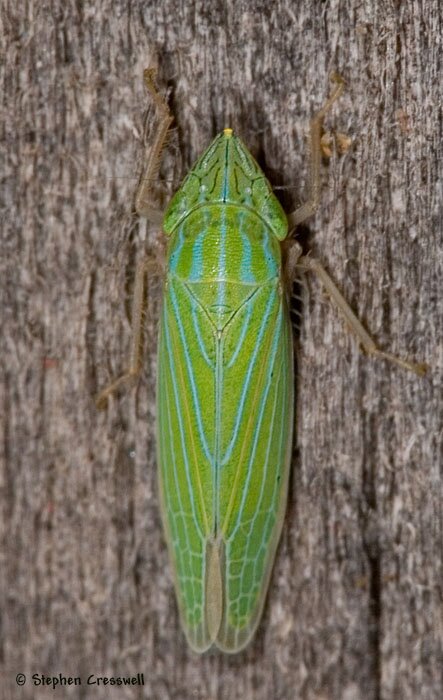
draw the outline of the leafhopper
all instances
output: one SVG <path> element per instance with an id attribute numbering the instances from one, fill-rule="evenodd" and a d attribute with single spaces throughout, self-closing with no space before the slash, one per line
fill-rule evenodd
<path id="1" fill-rule="evenodd" d="M 288 302 L 294 269 L 314 270 L 366 352 L 422 375 L 426 367 L 399 358 L 378 349 L 319 262 L 301 253 L 301 247 L 291 238 L 294 227 L 315 212 L 319 202 L 322 122 L 343 89 L 343 80 L 335 74 L 332 94 L 310 124 L 311 171 L 309 200 L 294 212 L 286 216 L 264 174 L 242 141 L 228 128 L 218 135 L 188 174 L 162 217 L 153 207 L 149 184 L 158 173 L 159 159 L 172 118 L 167 105 L 154 86 L 152 71 L 146 70 L 143 78 L 160 114 L 159 126 L 136 199 L 137 212 L 162 225 L 168 244 L 158 347 L 157 410 L 157 451 L 162 518 L 174 576 L 175 588 L 182 625 L 190 646 L 198 653 L 214 647 L 233 654 L 248 645 L 260 620 L 285 513 L 293 434 L 293 348 Z M 133 328 L 129 371 L 98 394 L 97 404 L 104 407 L 110 394 L 139 373 L 144 280 L 149 264 L 142 260 L 136 273 L 132 320 Z M 289 249 L 285 268 L 282 261 L 282 241 Z"/>

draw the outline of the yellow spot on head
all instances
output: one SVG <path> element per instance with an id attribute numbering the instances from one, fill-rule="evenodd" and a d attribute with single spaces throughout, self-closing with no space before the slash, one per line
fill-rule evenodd
<path id="1" fill-rule="evenodd" d="M 232 136 L 233 132 L 234 131 L 230 128 L 225 128 L 223 131 L 225 137 L 230 138 Z"/>

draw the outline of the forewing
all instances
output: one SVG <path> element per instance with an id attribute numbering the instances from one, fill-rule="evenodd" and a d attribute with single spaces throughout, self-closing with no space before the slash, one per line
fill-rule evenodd
<path id="1" fill-rule="evenodd" d="M 201 653 L 213 642 L 206 618 L 206 573 L 207 543 L 214 526 L 214 453 L 215 337 L 202 309 L 179 280 L 171 276 L 166 285 L 159 339 L 157 405 L 159 483 L 162 503 L 162 513 L 168 546 L 173 567 L 177 597 L 182 623 L 191 647 Z"/>
<path id="2" fill-rule="evenodd" d="M 248 643 L 260 619 L 285 509 L 292 436 L 293 376 L 290 328 L 278 281 L 258 287 L 239 308 L 222 333 L 217 333 L 202 305 L 183 283 L 171 276 L 166 289 L 160 333 L 157 400 L 158 406 L 158 456 L 163 519 L 174 572 L 177 597 L 183 626 L 193 650 L 204 651 L 214 643 L 225 651 L 236 652 Z"/>
<path id="3" fill-rule="evenodd" d="M 221 458 L 219 488 L 218 519 L 224 544 L 224 589 L 223 616 L 216 643 L 223 651 L 234 652 L 245 646 L 254 632 L 262 611 L 285 511 L 292 444 L 293 412 L 293 361 L 290 325 L 279 284 L 275 282 L 260 288 L 235 316 L 225 334 L 222 370 L 217 373 L 222 386 Z"/>

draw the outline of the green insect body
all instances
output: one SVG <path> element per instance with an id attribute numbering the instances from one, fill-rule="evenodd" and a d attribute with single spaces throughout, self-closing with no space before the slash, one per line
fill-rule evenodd
<path id="1" fill-rule="evenodd" d="M 280 244 L 296 226 L 314 213 L 319 205 L 322 125 L 326 114 L 343 91 L 344 81 L 338 74 L 333 74 L 334 90 L 310 123 L 311 163 L 309 198 L 287 217 L 255 160 L 231 129 L 226 129 L 216 138 L 186 178 L 164 214 L 163 229 L 168 237 L 167 266 L 158 350 L 157 403 L 157 445 L 162 516 L 173 569 L 180 616 L 189 644 L 199 653 L 213 646 L 233 654 L 248 644 L 260 620 L 285 511 L 293 431 L 293 361 L 291 328 L 284 290 Z M 319 261 L 303 254 L 300 244 L 291 241 L 284 278 L 292 278 L 295 267 L 315 274 L 366 353 L 423 376 L 429 367 L 424 363 L 414 363 L 378 348 Z M 150 193 L 150 184 L 158 172 L 159 159 L 172 118 L 167 104 L 155 88 L 152 69 L 144 70 L 144 80 L 161 118 L 135 202 L 137 212 L 154 222 L 160 221 Z M 95 400 L 99 408 L 105 407 L 110 396 L 139 375 L 144 278 L 150 262 L 147 258 L 137 266 L 134 288 L 131 347 L 128 370 L 101 391 Z"/>
<path id="2" fill-rule="evenodd" d="M 160 490 L 164 525 L 173 569 L 180 616 L 190 646 L 201 653 L 213 645 L 227 652 L 236 652 L 248 643 L 260 619 L 285 512 L 293 430 L 293 361 L 291 328 L 282 280 L 280 241 L 288 235 L 287 218 L 257 163 L 237 136 L 227 128 L 213 142 L 183 182 L 165 213 L 163 228 L 168 237 L 167 266 L 158 350 L 157 435 Z"/>

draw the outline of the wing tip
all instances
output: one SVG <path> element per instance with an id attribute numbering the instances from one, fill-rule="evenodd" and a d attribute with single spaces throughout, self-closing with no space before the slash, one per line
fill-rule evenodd
<path id="1" fill-rule="evenodd" d="M 211 643 L 215 643 L 219 632 L 223 614 L 223 587 L 221 567 L 221 544 L 220 540 L 208 540 L 207 546 L 206 557 L 207 562 L 205 608 L 208 633 Z"/>

